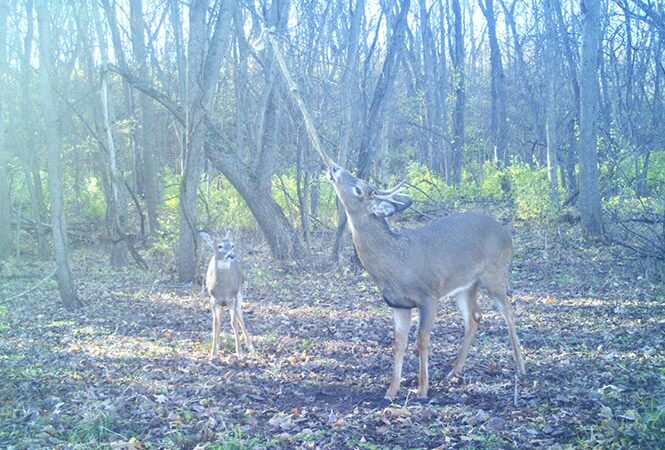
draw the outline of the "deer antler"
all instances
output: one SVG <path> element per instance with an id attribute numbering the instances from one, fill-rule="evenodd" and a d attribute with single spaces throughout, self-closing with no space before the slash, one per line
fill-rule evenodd
<path id="1" fill-rule="evenodd" d="M 388 200 L 397 202 L 399 204 L 404 204 L 404 202 L 401 202 L 395 199 L 395 196 L 401 193 L 404 189 L 403 185 L 405 184 L 406 180 L 403 180 L 391 189 L 385 190 L 375 190 L 372 194 L 374 198 L 382 200 Z"/>

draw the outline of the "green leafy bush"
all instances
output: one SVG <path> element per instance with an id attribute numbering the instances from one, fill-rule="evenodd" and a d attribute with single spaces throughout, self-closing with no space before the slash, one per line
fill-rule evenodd
<path id="1" fill-rule="evenodd" d="M 532 169 L 529 165 L 519 162 L 514 162 L 507 170 L 507 174 L 516 208 L 515 213 L 518 218 L 523 220 L 540 219 L 548 219 L 553 217 L 555 210 L 550 197 L 547 173 L 546 167 Z"/>

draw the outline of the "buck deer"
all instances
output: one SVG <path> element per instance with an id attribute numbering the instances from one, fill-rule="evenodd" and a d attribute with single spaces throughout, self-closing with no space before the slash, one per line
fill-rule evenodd
<path id="1" fill-rule="evenodd" d="M 210 356 L 212 362 L 219 350 L 219 339 L 222 317 L 223 307 L 228 306 L 231 320 L 231 325 L 234 334 L 236 354 L 241 356 L 242 352 L 240 341 L 240 331 L 244 336 L 249 352 L 254 352 L 254 348 L 244 322 L 242 310 L 242 289 L 243 277 L 234 246 L 234 234 L 230 229 L 223 238 L 214 240 L 209 234 L 203 232 L 199 233 L 206 243 L 213 248 L 214 254 L 209 262 L 206 277 L 206 287 L 210 297 L 212 316 L 212 346 Z"/>
<path id="2" fill-rule="evenodd" d="M 460 375 L 479 324 L 480 314 L 477 298 L 479 288 L 483 287 L 496 304 L 506 321 L 516 367 L 521 375 L 525 370 L 514 322 L 513 313 L 506 293 L 508 272 L 512 253 L 512 237 L 496 220 L 484 215 L 472 213 L 453 215 L 419 228 L 396 233 L 389 228 L 386 218 L 409 207 L 412 199 L 402 193 L 400 185 L 390 190 L 377 190 L 362 180 L 355 177 L 332 161 L 328 161 L 331 181 L 347 215 L 356 251 L 361 263 L 377 285 L 386 303 L 392 308 L 394 324 L 394 359 L 391 383 L 385 395 L 385 400 L 393 402 L 400 386 L 403 359 L 411 323 L 411 310 L 417 308 L 419 316 L 418 325 L 419 373 L 417 397 L 427 399 L 429 385 L 428 360 L 431 333 L 437 310 L 438 299 L 454 295 L 464 322 L 464 337 L 448 378 Z"/>

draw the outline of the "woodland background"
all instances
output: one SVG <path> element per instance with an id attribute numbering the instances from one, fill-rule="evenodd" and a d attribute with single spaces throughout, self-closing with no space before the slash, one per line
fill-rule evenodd
<path id="1" fill-rule="evenodd" d="M 254 1 L 106 0 L 92 1 L 0 0 L 0 336 L 3 379 L 8 380 L 0 399 L 0 441 L 16 446 L 187 447 L 214 445 L 307 447 L 312 441 L 354 448 L 375 445 L 496 445 L 659 446 L 663 441 L 663 348 L 665 248 L 665 144 L 664 107 L 665 3 L 658 0 L 409 0 Z M 367 389 L 381 390 L 389 369 L 390 317 L 368 280 L 355 270 L 344 219 L 266 38 L 273 32 L 326 149 L 341 164 L 381 187 L 404 180 L 415 206 L 393 226 L 413 226 L 459 210 L 485 209 L 513 228 L 517 247 L 512 279 L 518 302 L 518 327 L 532 365 L 522 405 L 505 409 L 508 399 L 478 397 L 478 383 L 495 382 L 494 353 L 482 336 L 476 358 L 489 368 L 460 388 L 436 394 L 471 403 L 459 409 L 444 405 L 372 412 Z M 249 316 L 265 349 L 277 359 L 226 360 L 225 373 L 216 372 L 203 363 L 209 324 L 204 302 L 198 295 L 206 251 L 197 238 L 199 229 L 238 229 L 249 276 Z M 382 330 L 361 353 L 355 344 L 333 358 L 347 370 L 319 358 L 335 342 L 354 343 L 355 329 Z M 133 391 L 143 375 L 154 382 L 163 367 L 191 378 Z M 420 437 L 367 431 L 359 424 L 375 420 L 379 426 L 406 426 Z M 574 370 L 556 360 L 572 348 L 588 358 L 589 367 L 576 360 Z M 314 326 L 329 313 L 349 320 L 349 327 Z M 451 308 L 439 322 L 457 337 L 459 322 Z M 209 393 L 210 380 L 251 388 Z M 577 394 L 550 399 L 564 378 Z M 441 365 L 448 364 L 456 342 L 443 342 Z M 552 331 L 551 354 L 539 342 L 544 328 Z M 510 374 L 497 389 L 511 397 Z M 72 401 L 72 396 L 82 385 L 91 397 Z M 309 375 L 313 381 L 310 394 L 298 380 Z M 65 370 L 67 379 L 54 386 L 53 375 Z M 603 373 L 630 379 L 623 384 L 604 378 Z M 274 371 L 264 380 L 254 379 L 255 371 Z M 502 331 L 493 346 L 507 347 Z M 210 398 L 228 403 L 212 410 Z M 285 397 L 306 395 L 292 406 Z M 117 353 L 124 345 L 136 358 Z M 542 323 L 551 313 L 560 323 Z M 185 384 L 191 391 L 169 395 Z M 581 370 L 589 377 L 567 379 Z"/>

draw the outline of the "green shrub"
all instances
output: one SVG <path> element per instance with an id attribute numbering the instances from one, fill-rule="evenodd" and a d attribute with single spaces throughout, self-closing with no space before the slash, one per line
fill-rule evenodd
<path id="1" fill-rule="evenodd" d="M 551 219 L 555 212 L 549 193 L 549 187 L 546 167 L 533 169 L 524 163 L 519 162 L 515 162 L 507 169 L 507 173 L 516 209 L 515 213 L 518 218 L 523 220 L 540 219 Z"/>

